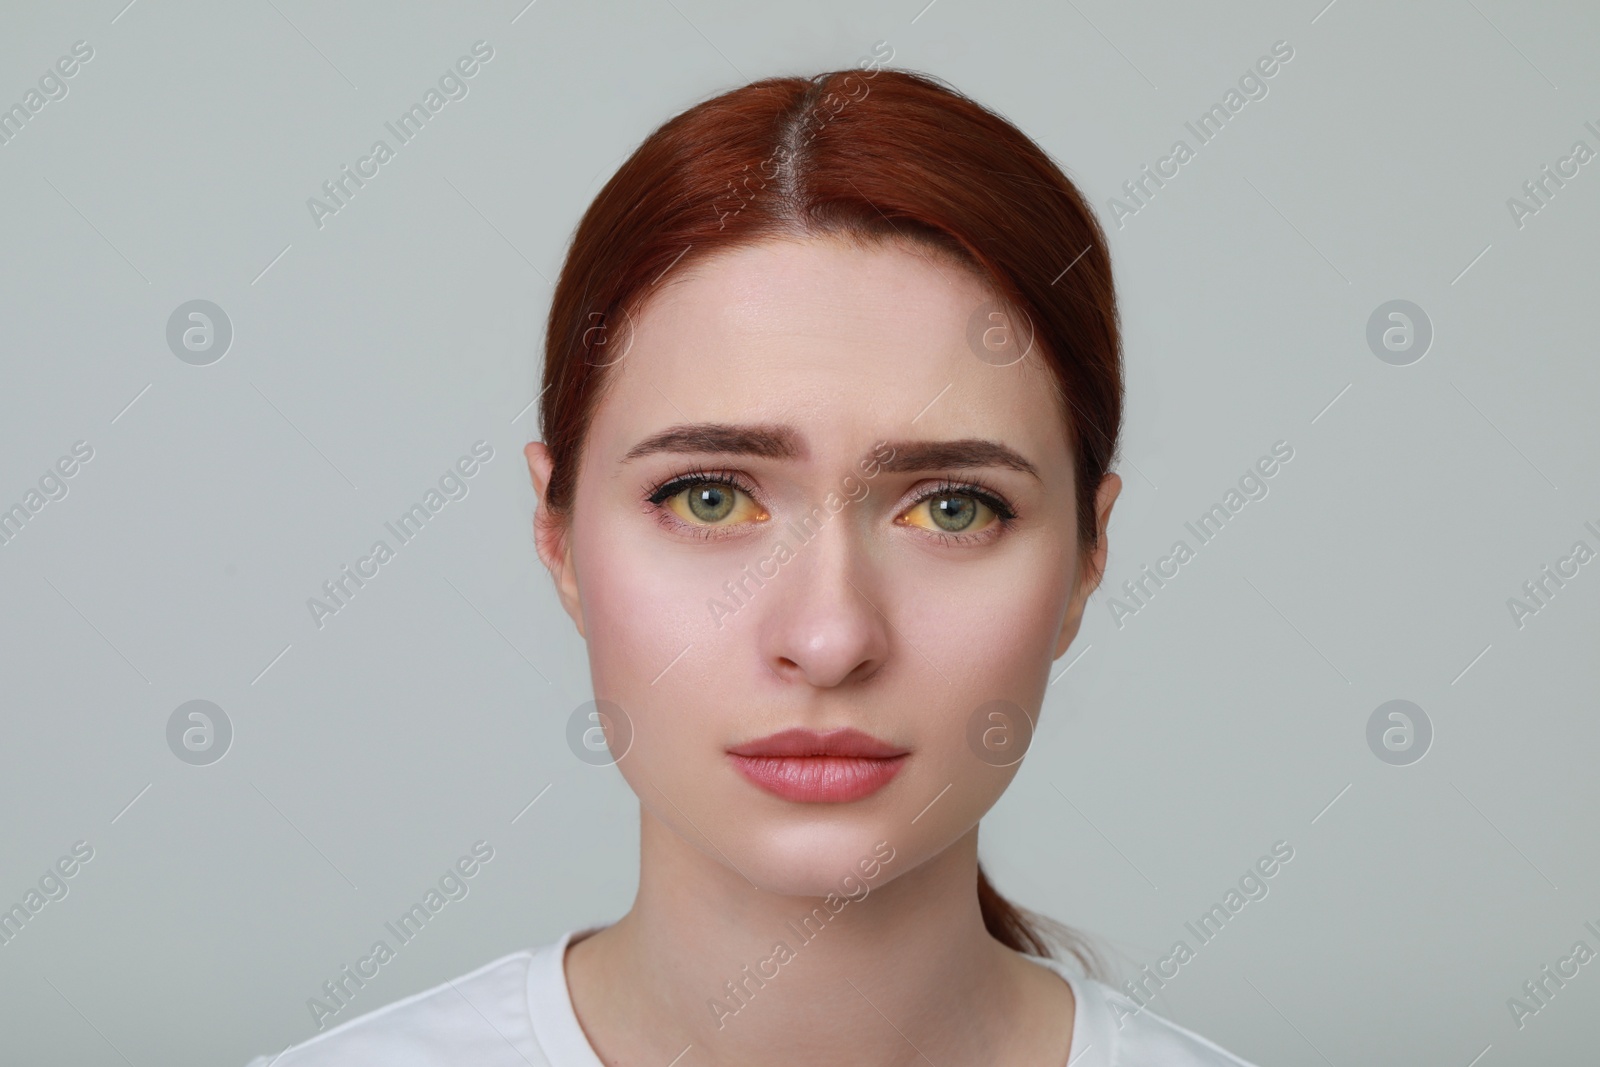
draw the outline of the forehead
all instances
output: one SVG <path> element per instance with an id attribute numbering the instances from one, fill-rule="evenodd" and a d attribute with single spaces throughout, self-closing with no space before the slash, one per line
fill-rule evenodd
<path id="1" fill-rule="evenodd" d="M 1041 378 L 1049 374 L 1038 351 L 1010 367 L 981 360 L 968 341 L 973 314 L 993 300 L 991 289 L 975 273 L 942 255 L 896 242 L 862 246 L 831 238 L 784 238 L 719 253 L 666 280 L 635 317 L 628 354 L 609 370 L 614 375 L 591 428 L 596 444 L 626 451 L 637 439 L 664 426 L 688 422 L 786 422 L 797 426 L 814 451 L 832 440 L 853 453 L 863 439 L 983 436 L 1004 439 L 1046 465 L 1066 443 L 1056 400 Z"/>

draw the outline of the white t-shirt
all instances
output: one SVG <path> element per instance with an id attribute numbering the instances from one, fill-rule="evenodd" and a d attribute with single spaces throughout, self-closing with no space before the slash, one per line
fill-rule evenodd
<path id="1" fill-rule="evenodd" d="M 347 1021 L 279 1054 L 254 1058 L 246 1067 L 439 1067 L 471 1064 L 475 1067 L 604 1067 L 580 1026 L 568 990 L 564 966 L 566 946 L 576 933 L 570 932 L 552 944 L 507 955 L 472 972 Z M 1143 1009 L 1123 994 L 1100 983 L 1073 975 L 1058 961 L 1027 957 L 1060 973 L 1072 989 L 1077 1004 L 1068 1067 L 1253 1067 L 1244 1061 L 1194 1033 Z"/>

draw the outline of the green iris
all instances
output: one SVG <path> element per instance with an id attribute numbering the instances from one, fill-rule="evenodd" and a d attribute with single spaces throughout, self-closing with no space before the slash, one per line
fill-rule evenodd
<path id="1" fill-rule="evenodd" d="M 696 519 L 709 523 L 718 522 L 732 512 L 735 502 L 735 494 L 729 487 L 711 484 L 706 484 L 687 491 L 687 503 L 690 511 Z"/>
<path id="2" fill-rule="evenodd" d="M 937 497 L 929 501 L 931 517 L 939 528 L 948 532 L 960 532 L 972 524 L 977 515 L 977 503 L 972 497 L 958 496 Z"/>

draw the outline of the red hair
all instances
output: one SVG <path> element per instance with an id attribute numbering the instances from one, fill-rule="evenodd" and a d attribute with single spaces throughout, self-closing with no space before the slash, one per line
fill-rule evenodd
<path id="1" fill-rule="evenodd" d="M 930 76 L 898 70 L 847 70 L 757 81 L 693 106 L 653 131 L 610 179 L 581 218 L 554 291 L 547 328 L 540 424 L 554 465 L 543 506 L 553 522 L 570 511 L 584 437 L 624 331 L 665 275 L 721 251 L 778 237 L 835 236 L 864 241 L 907 241 L 948 254 L 984 279 L 1006 308 L 1031 325 L 1034 347 L 1051 373 L 1074 461 L 1080 558 L 1088 563 L 1098 541 L 1096 493 L 1115 458 L 1123 396 L 1120 332 L 1106 237 L 1082 195 L 1042 149 L 1010 122 Z M 1094 973 L 1095 953 L 1076 933 L 1005 901 L 979 868 L 977 891 L 983 918 L 990 935 L 1017 951 L 1050 957 L 1052 937 Z"/>

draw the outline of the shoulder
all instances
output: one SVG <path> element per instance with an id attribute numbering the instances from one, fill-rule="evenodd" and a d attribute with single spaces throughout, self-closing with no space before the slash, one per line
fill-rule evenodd
<path id="1" fill-rule="evenodd" d="M 1076 1003 L 1072 1048 L 1075 1067 L 1142 1067 L 1151 1063 L 1167 1067 L 1255 1067 L 1211 1041 L 1159 1015 L 1119 991 L 1096 981 L 1068 973 L 1065 967 L 1053 961 L 1040 960 L 1062 975 L 1072 987 Z"/>
<path id="2" fill-rule="evenodd" d="M 1119 1057 L 1114 1063 L 1118 1067 L 1146 1064 L 1161 1064 L 1167 1067 L 1254 1067 L 1246 1061 L 1204 1037 L 1169 1020 L 1147 1007 L 1142 1007 L 1125 995 L 1097 983 L 1098 995 L 1104 998 L 1105 1014 L 1113 1028 L 1120 1027 L 1117 1033 Z"/>
<path id="3" fill-rule="evenodd" d="M 542 955 L 548 955 L 553 946 L 507 954 L 478 969 L 346 1021 L 278 1054 L 253 1058 L 245 1067 L 443 1067 L 448 1064 L 470 1063 L 487 1067 L 545 1067 L 546 1061 L 535 1038 L 528 1004 L 530 972 Z M 364 992 L 346 978 L 345 1012 Z M 315 999 L 327 1005 L 335 1002 L 324 995 Z"/>

